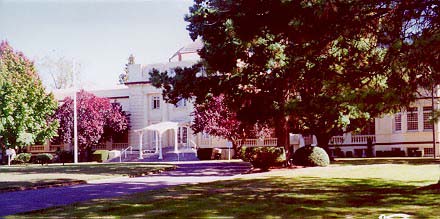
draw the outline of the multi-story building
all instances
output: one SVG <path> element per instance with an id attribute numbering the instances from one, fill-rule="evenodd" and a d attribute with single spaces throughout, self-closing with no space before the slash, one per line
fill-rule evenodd
<path id="1" fill-rule="evenodd" d="M 195 146 L 203 148 L 229 148 L 230 144 L 225 140 L 203 134 L 194 135 L 189 127 L 192 120 L 191 114 L 193 110 L 193 106 L 191 100 L 181 100 L 176 106 L 165 102 L 162 97 L 162 90 L 154 87 L 150 82 L 149 73 L 153 68 L 163 71 L 167 70 L 172 75 L 174 67 L 185 67 L 193 65 L 199 58 L 196 51 L 203 45 L 197 40 L 196 42 L 184 47 L 179 50 L 165 63 L 147 65 L 135 64 L 128 65 L 128 80 L 118 88 L 106 90 L 89 91 L 100 97 L 106 97 L 121 104 L 123 109 L 130 114 L 131 128 L 127 136 L 117 138 L 103 145 L 98 145 L 95 149 L 114 149 L 121 150 L 130 146 L 142 149 L 139 151 L 149 151 L 160 154 L 160 148 L 167 148 L 178 152 Z M 362 157 L 367 155 L 367 143 L 370 138 L 373 148 L 373 155 L 382 156 L 394 155 L 405 156 L 432 156 L 434 151 L 433 146 L 433 126 L 438 137 L 440 128 L 438 122 L 433 125 L 428 121 L 431 115 L 431 99 L 424 97 L 430 95 L 423 95 L 409 109 L 392 115 L 386 115 L 380 118 L 376 118 L 368 128 L 359 134 L 347 133 L 342 136 L 334 136 L 330 142 L 331 153 L 336 156 L 355 157 Z M 247 139 L 243 144 L 249 146 L 276 146 L 276 138 L 269 139 Z M 313 137 L 296 135 L 291 134 L 291 142 L 296 148 L 302 145 L 313 144 Z M 29 147 L 32 152 L 49 151 L 54 151 L 59 145 L 38 145 Z M 68 92 L 56 91 L 55 95 L 58 100 L 73 94 Z M 71 149 L 70 145 L 61 145 L 65 149 Z M 227 150 L 223 150 L 223 155 L 227 157 Z M 435 154 L 440 154 L 438 146 Z"/>

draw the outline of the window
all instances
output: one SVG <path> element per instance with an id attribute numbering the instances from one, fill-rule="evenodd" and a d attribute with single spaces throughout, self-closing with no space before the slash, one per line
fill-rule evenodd
<path id="1" fill-rule="evenodd" d="M 155 96 L 154 98 L 153 96 L 152 103 L 152 109 L 160 109 L 160 97 Z"/>
<path id="2" fill-rule="evenodd" d="M 407 114 L 407 130 L 411 131 L 418 130 L 418 116 L 417 107 L 412 107 L 408 109 Z"/>
<path id="3" fill-rule="evenodd" d="M 176 104 L 176 108 L 180 108 L 188 106 L 187 105 L 187 103 L 185 99 L 183 99 L 179 100 Z"/>
<path id="4" fill-rule="evenodd" d="M 433 155 L 434 153 L 434 149 L 432 148 L 424 148 L 424 155 Z"/>
<path id="5" fill-rule="evenodd" d="M 401 113 L 397 113 L 397 115 L 396 113 L 394 118 L 395 126 L 395 131 L 401 131 L 402 129 L 402 115 Z"/>
<path id="6" fill-rule="evenodd" d="M 432 113 L 432 107 L 428 106 L 430 107 L 423 107 L 423 124 L 424 130 L 432 130 L 433 128 L 433 124 L 431 123 Z"/>
<path id="7" fill-rule="evenodd" d="M 187 142 L 187 127 L 179 127 L 178 130 L 178 143 L 182 143 L 186 144 Z"/>

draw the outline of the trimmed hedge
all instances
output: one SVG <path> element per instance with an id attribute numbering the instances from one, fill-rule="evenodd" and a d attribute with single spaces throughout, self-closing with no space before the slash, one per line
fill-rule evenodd
<path id="1" fill-rule="evenodd" d="M 107 160 L 108 160 L 109 156 L 109 150 L 95 150 L 97 151 L 93 152 L 92 156 L 92 160 L 95 161 L 99 162 L 103 162 Z"/>
<path id="2" fill-rule="evenodd" d="M 44 153 L 40 154 L 37 154 L 35 157 L 35 162 L 43 165 L 46 164 L 51 163 L 51 162 L 53 159 L 54 158 L 52 154 Z"/>
<path id="3" fill-rule="evenodd" d="M 197 151 L 197 156 L 199 160 L 211 160 L 212 155 L 213 151 L 213 148 L 198 148 Z"/>
<path id="4" fill-rule="evenodd" d="M 263 171 L 267 171 L 270 167 L 279 166 L 283 165 L 286 161 L 286 155 L 285 151 L 283 147 L 242 147 L 240 154 L 240 156 L 245 162 L 250 162 L 254 168 L 258 168 Z"/>
<path id="5" fill-rule="evenodd" d="M 28 153 L 21 153 L 17 155 L 12 162 L 14 164 L 18 164 L 29 163 L 29 162 L 31 158 L 32 154 Z"/>
<path id="6" fill-rule="evenodd" d="M 296 151 L 295 152 L 293 156 L 293 163 L 294 165 L 305 166 L 328 166 L 330 163 L 330 159 L 328 155 L 324 149 L 316 146 L 305 146 L 300 148 Z"/>

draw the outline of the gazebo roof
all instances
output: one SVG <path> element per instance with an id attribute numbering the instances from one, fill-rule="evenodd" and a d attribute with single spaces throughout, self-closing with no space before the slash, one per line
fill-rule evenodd
<path id="1" fill-rule="evenodd" d="M 177 129 L 179 124 L 178 122 L 174 122 L 166 121 L 167 122 L 162 122 L 155 124 L 150 125 L 141 129 L 135 130 L 135 132 L 142 132 L 148 130 L 153 131 L 157 131 L 161 134 L 168 130 L 173 129 Z"/>

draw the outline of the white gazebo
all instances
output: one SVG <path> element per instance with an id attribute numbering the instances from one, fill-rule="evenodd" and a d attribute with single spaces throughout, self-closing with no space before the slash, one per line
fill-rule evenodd
<path id="1" fill-rule="evenodd" d="M 142 159 L 143 152 L 142 149 L 142 145 L 143 135 L 145 131 L 153 131 L 156 136 L 155 149 L 155 153 L 158 153 L 159 155 L 158 159 L 163 159 L 162 148 L 162 136 L 166 131 L 170 130 L 174 130 L 175 141 L 174 150 L 175 153 L 178 153 L 178 128 L 179 123 L 177 122 L 165 121 L 167 122 L 162 122 L 155 124 L 150 125 L 141 129 L 135 130 L 133 131 L 138 133 L 139 135 L 139 158 Z"/>

